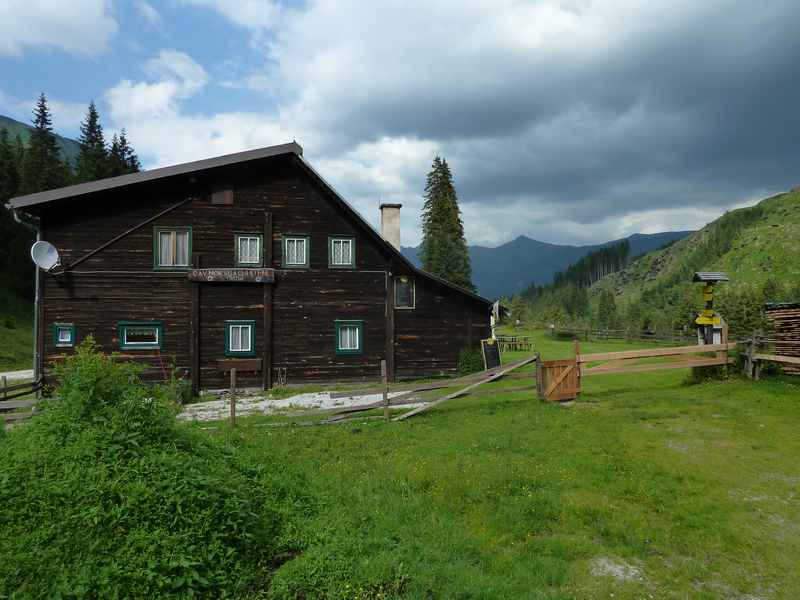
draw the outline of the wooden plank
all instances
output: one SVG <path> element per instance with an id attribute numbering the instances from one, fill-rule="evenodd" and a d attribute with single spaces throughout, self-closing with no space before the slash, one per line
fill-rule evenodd
<path id="1" fill-rule="evenodd" d="M 230 371 L 249 372 L 260 372 L 262 363 L 260 359 L 255 358 L 251 359 L 237 358 L 231 359 L 221 359 L 217 361 L 217 369 L 224 372 Z"/>
<path id="2" fill-rule="evenodd" d="M 732 342 L 727 344 L 722 344 L 699 346 L 697 345 L 666 348 L 648 349 L 628 351 L 587 354 L 580 355 L 578 362 L 582 363 L 611 360 L 668 356 L 697 353 L 724 351 L 735 348 L 737 343 Z"/>
<path id="3" fill-rule="evenodd" d="M 789 364 L 795 364 L 800 365 L 800 357 L 796 357 L 779 355 L 758 353 L 753 353 L 753 360 L 759 360 Z"/>
<path id="4" fill-rule="evenodd" d="M 6 393 L 14 392 L 20 390 L 38 387 L 41 381 L 32 381 L 6 386 L 0 389 L 0 391 L 4 391 Z M 6 380 L 5 375 L 3 378 L 4 382 Z"/>
<path id="5" fill-rule="evenodd" d="M 391 272 L 387 272 L 386 277 L 386 299 L 385 303 L 386 307 L 386 349 L 385 353 L 387 364 L 387 381 L 391 382 L 395 382 L 395 301 L 395 287 L 394 278 Z"/>
<path id="6" fill-rule="evenodd" d="M 36 405 L 38 401 L 34 399 L 35 400 L 12 400 L 0 401 L 0 411 L 21 408 L 27 408 Z"/>
<path id="7" fill-rule="evenodd" d="M 216 269 L 206 268 L 204 269 L 193 269 L 187 272 L 187 277 L 190 281 L 194 281 L 206 283 L 274 283 L 274 268 L 220 268 Z"/>
<path id="8" fill-rule="evenodd" d="M 564 367 L 549 386 L 545 392 L 545 398 L 549 397 L 555 390 L 558 386 L 567 376 L 571 372 L 577 367 L 577 361 Z"/>
<path id="9" fill-rule="evenodd" d="M 610 374 L 632 373 L 670 369 L 683 369 L 695 367 L 718 366 L 735 363 L 735 359 L 728 359 L 710 358 L 690 361 L 685 361 L 666 363 L 657 363 L 614 368 L 611 369 L 595 367 L 582 370 L 582 376 Z"/>
<path id="10" fill-rule="evenodd" d="M 464 388 L 453 393 L 438 399 L 424 406 L 416 408 L 393 419 L 393 421 L 400 421 L 425 411 L 444 402 L 464 395 L 471 390 L 479 386 L 494 380 L 498 379 L 507 373 L 536 360 L 536 356 L 524 359 L 506 367 Z"/>
<path id="11" fill-rule="evenodd" d="M 191 282 L 190 332 L 190 362 L 191 366 L 190 371 L 192 394 L 195 395 L 199 394 L 200 388 L 200 297 L 201 291 L 199 282 Z M 198 270 L 201 266 L 201 256 L 198 254 L 193 257 L 193 266 Z"/>
<path id="12" fill-rule="evenodd" d="M 24 412 L 4 413 L 3 417 L 6 422 L 17 421 L 25 419 L 32 417 L 35 413 L 31 411 L 29 412 Z"/>

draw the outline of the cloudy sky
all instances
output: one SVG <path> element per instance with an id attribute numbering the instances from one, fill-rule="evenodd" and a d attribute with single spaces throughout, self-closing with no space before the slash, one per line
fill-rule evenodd
<path id="1" fill-rule="evenodd" d="M 697 0 L 429 0 L 422 2 L 370 0 L 161 0 L 3 0 L 0 4 L 0 113 L 27 121 L 36 94 L 47 93 L 58 132 L 74 136 L 88 100 L 95 99 L 108 132 L 124 127 L 148 169 L 297 139 L 311 163 L 374 224 L 379 201 L 403 202 L 403 244 L 419 242 L 419 211 L 426 172 L 437 152 L 448 159 L 454 172 L 469 242 L 495 246 L 522 234 L 556 243 L 600 242 L 632 233 L 697 228 L 725 211 L 800 184 L 800 2 L 796 0 L 739 1 Z"/>

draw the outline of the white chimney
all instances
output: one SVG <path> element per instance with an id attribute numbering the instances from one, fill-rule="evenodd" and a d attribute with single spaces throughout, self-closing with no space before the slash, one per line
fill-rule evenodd
<path id="1" fill-rule="evenodd" d="M 400 214 L 401 204 L 393 204 L 383 203 L 380 205 L 381 215 L 381 234 L 383 238 L 394 246 L 399 252 L 401 248 L 400 227 Z"/>

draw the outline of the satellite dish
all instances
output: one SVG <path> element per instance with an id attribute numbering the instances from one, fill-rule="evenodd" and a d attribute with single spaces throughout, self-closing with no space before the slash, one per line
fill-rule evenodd
<path id="1" fill-rule="evenodd" d="M 37 241 L 31 248 L 31 257 L 37 266 L 45 271 L 50 271 L 55 267 L 60 264 L 59 254 L 56 248 L 51 243 L 44 241 Z"/>

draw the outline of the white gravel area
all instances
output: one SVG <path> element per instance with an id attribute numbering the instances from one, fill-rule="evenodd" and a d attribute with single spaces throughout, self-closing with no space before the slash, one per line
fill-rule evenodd
<path id="1" fill-rule="evenodd" d="M 323 392 L 305 393 L 282 399 L 273 399 L 262 394 L 250 395 L 244 392 L 237 394 L 236 405 L 236 416 L 278 414 L 295 410 L 310 410 L 317 409 L 321 410 L 366 405 L 382 400 L 382 394 L 377 394 L 363 396 L 336 398 L 332 399 L 329 392 Z M 191 421 L 208 421 L 228 419 L 230 408 L 229 394 L 222 394 L 219 399 L 186 405 L 178 416 L 178 420 Z M 413 408 L 422 404 L 407 404 L 403 408 Z M 404 392 L 389 393 L 390 398 Z"/>

